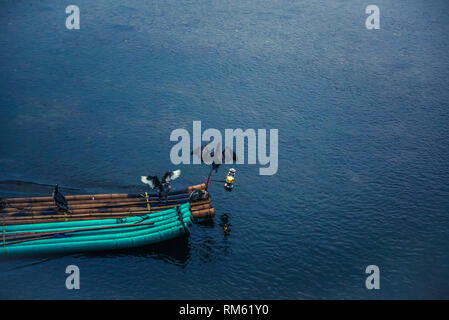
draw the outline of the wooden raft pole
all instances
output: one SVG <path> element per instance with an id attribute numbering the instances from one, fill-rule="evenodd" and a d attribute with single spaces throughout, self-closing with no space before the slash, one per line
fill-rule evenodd
<path id="1" fill-rule="evenodd" d="M 121 215 L 128 215 L 137 213 L 141 215 L 156 212 L 176 207 L 173 205 L 171 206 L 165 206 L 157 207 L 149 211 L 146 208 L 140 207 L 135 210 L 131 210 L 123 211 L 123 208 L 117 208 L 121 211 L 113 212 L 85 213 L 86 214 L 65 214 L 61 213 L 54 215 L 34 215 L 18 216 L 8 217 L 8 221 L 22 221 L 31 220 L 54 219 L 70 219 L 80 217 L 93 217 Z M 203 209 L 207 209 L 211 207 L 210 201 L 205 204 L 195 205 L 191 207 L 191 211 L 194 212 Z"/>
<path id="2" fill-rule="evenodd" d="M 93 194 L 89 195 L 70 195 L 66 196 L 67 201 L 74 200 L 87 200 L 98 199 L 105 200 L 122 199 L 139 198 L 143 196 L 140 194 Z M 31 203 L 47 201 L 48 202 L 52 202 L 53 198 L 50 196 L 46 197 L 36 197 L 20 198 L 16 198 L 4 199 L 7 203 L 11 204 L 16 203 Z M 178 191 L 173 193 L 174 196 L 177 193 L 190 193 L 196 190 L 204 190 L 207 186 L 204 184 L 198 184 L 200 185 L 190 186 L 183 190 Z"/>
<path id="3" fill-rule="evenodd" d="M 131 206 L 109 207 L 98 208 L 78 209 L 71 209 L 71 212 L 65 214 L 69 216 L 73 214 L 98 213 L 107 213 L 127 211 L 133 211 L 142 210 L 145 208 L 147 208 L 146 203 L 142 203 L 141 207 L 136 205 Z M 4 212 L 3 216 L 10 217 L 28 216 L 35 215 L 41 215 L 46 216 L 54 214 L 63 214 L 55 208 L 49 208 L 48 210 L 38 211 L 18 211 Z M 168 201 L 168 205 L 156 206 L 151 207 L 155 209 L 160 208 L 170 208 L 178 204 L 178 202 L 172 202 Z M 206 203 L 203 201 L 201 202 L 195 202 L 195 204 Z"/>
<path id="4" fill-rule="evenodd" d="M 98 205 L 98 206 L 115 204 L 120 203 L 126 204 L 131 203 L 146 203 L 147 201 L 144 196 L 140 198 L 128 198 L 108 200 L 101 199 L 79 200 L 67 200 L 69 207 L 72 207 L 82 205 Z M 41 207 L 56 207 L 54 201 L 55 200 L 47 201 L 36 202 L 26 203 L 10 203 L 8 198 L 4 200 L 4 207 L 0 209 L 0 211 L 11 208 L 29 209 L 33 209 L 37 210 Z M 185 199 L 189 197 L 190 193 L 183 193 L 182 194 L 170 195 L 167 200 Z M 149 198 L 150 203 L 156 203 L 161 201 L 156 197 L 153 196 Z"/>
<path id="5" fill-rule="evenodd" d="M 143 215 L 149 212 L 127 212 L 122 214 L 116 214 L 108 216 L 82 217 L 73 218 L 62 216 L 57 218 L 51 219 L 34 220 L 36 219 L 23 220 L 9 221 L 4 225 L 19 225 L 41 223 L 66 222 L 67 221 L 83 221 L 99 219 L 112 219 Z M 211 208 L 194 211 L 192 211 L 192 216 L 195 218 L 208 218 L 213 217 L 215 213 L 215 209 L 211 207 Z"/>
<path id="6" fill-rule="evenodd" d="M 170 205 L 168 206 L 152 207 L 150 213 L 146 208 L 142 207 L 135 208 L 135 210 L 130 210 L 132 208 L 125 208 L 129 210 L 124 211 L 123 208 L 114 208 L 115 212 L 100 212 L 80 214 L 65 214 L 61 213 L 53 215 L 28 215 L 12 217 L 3 220 L 2 223 L 6 225 L 14 225 L 38 223 L 69 221 L 81 221 L 98 219 L 117 218 L 123 218 L 123 217 L 149 214 L 175 207 L 177 205 Z M 215 211 L 212 207 L 210 200 L 205 200 L 192 203 L 191 208 L 192 216 L 195 218 L 206 218 L 214 216 Z"/>
<path id="7" fill-rule="evenodd" d="M 69 206 L 71 212 L 76 212 L 77 210 L 90 209 L 96 209 L 100 210 L 103 208 L 109 208 L 131 206 L 137 206 L 141 205 L 146 207 L 147 203 L 154 204 L 162 202 L 160 201 L 148 201 L 150 202 L 142 201 L 136 202 L 117 202 L 113 203 L 113 202 L 105 204 L 105 203 L 94 204 L 90 204 L 70 205 Z M 6 213 L 29 212 L 45 212 L 58 211 L 57 205 L 53 205 L 49 206 L 27 207 L 7 207 L 0 211 L 0 213 Z M 170 203 L 182 201 L 187 201 L 188 198 L 179 199 L 167 200 L 167 203 Z"/>

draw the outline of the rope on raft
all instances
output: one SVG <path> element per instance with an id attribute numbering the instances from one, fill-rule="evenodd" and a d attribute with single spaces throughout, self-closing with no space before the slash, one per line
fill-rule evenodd
<path id="1" fill-rule="evenodd" d="M 182 214 L 180 210 L 179 206 L 176 206 L 176 209 L 178 214 L 178 218 L 180 221 L 183 227 L 184 231 L 188 232 L 188 229 L 186 227 L 184 223 Z"/>

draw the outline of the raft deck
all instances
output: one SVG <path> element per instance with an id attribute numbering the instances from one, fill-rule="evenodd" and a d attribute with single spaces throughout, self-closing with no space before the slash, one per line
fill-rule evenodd
<path id="1" fill-rule="evenodd" d="M 77 221 L 133 217 L 140 216 L 162 211 L 173 208 L 189 201 L 193 218 L 206 218 L 214 216 L 215 212 L 210 199 L 191 202 L 189 197 L 194 190 L 206 190 L 206 184 L 200 184 L 169 193 L 167 201 L 161 201 L 156 194 L 102 194 L 80 195 L 67 195 L 66 197 L 70 211 L 66 213 L 59 211 L 54 202 L 53 197 L 40 197 L 18 198 L 0 199 L 0 219 L 3 226 L 43 223 Z"/>

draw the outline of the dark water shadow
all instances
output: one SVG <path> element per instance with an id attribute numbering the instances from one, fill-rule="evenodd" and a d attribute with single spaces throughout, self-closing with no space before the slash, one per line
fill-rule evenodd
<path id="1" fill-rule="evenodd" d="M 20 268 L 25 268 L 36 264 L 45 263 L 52 260 L 70 256 L 80 258 L 110 258 L 130 256 L 155 259 L 164 261 L 168 263 L 182 267 L 185 267 L 191 255 L 191 249 L 190 240 L 188 234 L 180 237 L 162 242 L 134 248 L 119 249 L 104 251 L 98 251 L 74 253 L 44 254 L 35 254 L 17 257 L 4 257 L 0 258 L 0 261 L 24 261 L 25 263 Z M 29 262 L 30 258 L 34 261 Z"/>
<path id="2" fill-rule="evenodd" d="M 19 264 L 14 266 L 14 267 L 7 270 L 2 270 L 2 273 L 8 273 L 8 272 L 20 270 L 29 268 L 34 266 L 37 265 L 46 263 L 52 260 L 52 258 L 50 257 L 44 257 L 40 256 L 42 257 L 34 257 L 36 258 L 30 261 L 30 257 L 4 257 L 0 258 L 0 262 L 11 261 L 16 262 Z"/>
<path id="3" fill-rule="evenodd" d="M 194 224 L 202 227 L 210 228 L 214 228 L 215 226 L 215 221 L 213 219 L 209 218 L 202 218 L 200 219 L 196 219 L 194 222 Z"/>
<path id="4" fill-rule="evenodd" d="M 216 214 L 214 219 L 207 219 L 196 221 L 195 224 L 199 226 L 204 232 L 197 232 L 201 235 L 199 237 L 195 237 L 195 241 L 192 245 L 192 250 L 199 259 L 202 264 L 212 263 L 221 260 L 225 256 L 232 254 L 232 242 L 228 242 L 230 235 L 230 230 L 225 231 L 224 226 L 231 226 L 230 222 L 231 218 L 229 213 L 225 213 L 221 214 Z"/>
<path id="5" fill-rule="evenodd" d="M 54 185 L 52 184 L 39 183 L 27 181 L 15 180 L 4 180 L 0 182 L 0 194 L 4 194 L 3 198 L 14 197 L 51 196 L 53 191 Z M 80 188 L 64 186 L 60 186 L 61 192 L 66 193 L 82 193 L 84 190 Z"/>
<path id="6" fill-rule="evenodd" d="M 113 258 L 119 256 L 130 256 L 155 259 L 164 261 L 168 263 L 184 267 L 186 266 L 191 255 L 191 247 L 189 235 L 184 235 L 177 238 L 154 244 L 133 248 L 113 250 L 104 251 L 100 251 L 81 253 L 77 256 L 92 258 L 98 257 L 105 258 Z"/>

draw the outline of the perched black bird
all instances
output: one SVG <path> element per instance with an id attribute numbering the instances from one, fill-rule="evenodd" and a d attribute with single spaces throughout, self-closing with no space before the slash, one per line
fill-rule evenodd
<path id="1" fill-rule="evenodd" d="M 222 150 L 221 154 L 215 155 L 215 148 L 211 152 L 206 145 L 202 144 L 201 147 L 191 152 L 192 156 L 194 154 L 198 156 L 203 162 L 212 160 L 212 168 L 217 174 L 219 168 L 221 164 L 224 164 L 226 160 L 230 159 L 232 157 L 232 161 L 237 161 L 237 155 L 229 146 Z M 220 147 L 220 145 L 217 146 Z"/>
<path id="2" fill-rule="evenodd" d="M 64 212 L 70 212 L 67 201 L 63 194 L 59 192 L 58 184 L 56 184 L 54 188 L 53 194 L 53 198 L 55 203 L 59 210 L 63 211 Z"/>
<path id="3" fill-rule="evenodd" d="M 166 172 L 162 178 L 162 183 L 157 176 L 141 176 L 141 180 L 143 183 L 148 185 L 151 189 L 155 189 L 159 190 L 159 194 L 158 195 L 160 199 L 164 199 L 167 200 L 168 194 L 171 189 L 171 185 L 170 183 L 171 181 L 176 179 L 180 176 L 181 172 L 182 171 L 178 169 L 178 170 Z"/>

